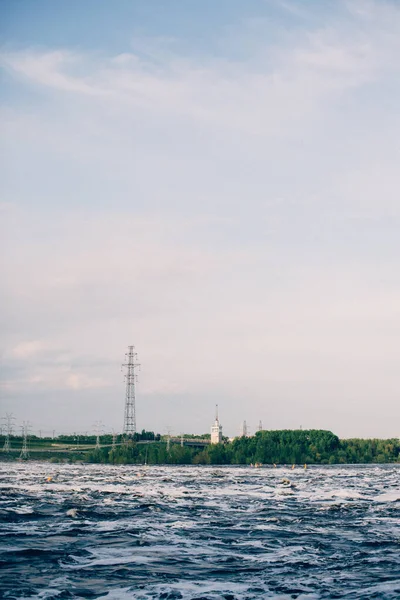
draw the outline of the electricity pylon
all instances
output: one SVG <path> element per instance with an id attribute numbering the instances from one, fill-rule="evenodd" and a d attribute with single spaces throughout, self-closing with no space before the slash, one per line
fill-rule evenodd
<path id="1" fill-rule="evenodd" d="M 24 421 L 23 424 L 22 428 L 23 442 L 21 451 L 19 459 L 23 460 L 27 460 L 29 457 L 28 443 L 29 427 L 29 422 Z"/>
<path id="2" fill-rule="evenodd" d="M 16 418 L 11 414 L 13 413 L 7 413 L 5 419 L 5 440 L 3 448 L 4 453 L 9 453 L 11 449 L 10 438 L 13 432 L 13 422 Z"/>
<path id="3" fill-rule="evenodd" d="M 122 364 L 122 368 L 126 369 L 125 377 L 126 385 L 125 405 L 124 418 L 123 433 L 127 436 L 133 436 L 136 432 L 136 417 L 135 394 L 135 386 L 137 378 L 135 371 L 140 365 L 137 361 L 137 354 L 134 349 L 134 346 L 128 346 L 128 353 L 125 354 L 126 358 L 126 362 Z"/>

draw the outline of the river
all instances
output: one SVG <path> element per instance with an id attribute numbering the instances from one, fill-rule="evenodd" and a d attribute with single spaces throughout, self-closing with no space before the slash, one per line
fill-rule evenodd
<path id="1" fill-rule="evenodd" d="M 0 463 L 0 557 L 1 597 L 12 599 L 121 599 L 248 600 L 261 598 L 310 600 L 334 598 L 355 599 L 400 599 L 400 465 L 332 466 L 257 468 L 250 467 L 59 465 L 32 461 L 25 463 Z"/>

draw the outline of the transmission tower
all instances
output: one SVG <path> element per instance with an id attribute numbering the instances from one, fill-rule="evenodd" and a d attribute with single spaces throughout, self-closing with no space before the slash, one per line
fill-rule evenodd
<path id="1" fill-rule="evenodd" d="M 10 436 L 7 429 L 6 431 L 5 441 L 4 443 L 3 450 L 5 453 L 9 453 L 10 451 Z"/>
<path id="2" fill-rule="evenodd" d="M 244 420 L 242 426 L 242 431 L 241 433 L 242 437 L 247 437 L 248 433 L 248 430 L 246 420 Z"/>
<path id="3" fill-rule="evenodd" d="M 5 419 L 5 442 L 3 448 L 4 453 L 9 453 L 11 449 L 10 441 L 10 437 L 13 433 L 13 422 L 16 418 L 11 414 L 13 413 L 7 413 Z"/>
<path id="4" fill-rule="evenodd" d="M 97 421 L 94 426 L 96 437 L 96 443 L 95 447 L 96 449 L 100 449 L 100 436 L 103 432 L 103 426 L 101 421 Z"/>
<path id="5" fill-rule="evenodd" d="M 133 436 L 136 432 L 136 418 L 135 395 L 136 374 L 135 369 L 141 366 L 137 361 L 137 354 L 134 349 L 134 346 L 128 346 L 128 353 L 125 354 L 126 362 L 122 364 L 122 368 L 126 369 L 125 377 L 126 387 L 124 421 L 123 432 L 126 436 Z"/>
<path id="6" fill-rule="evenodd" d="M 29 422 L 24 422 L 22 428 L 23 442 L 21 451 L 19 459 L 23 460 L 27 460 L 29 457 L 28 443 L 29 427 Z"/>
<path id="7" fill-rule="evenodd" d="M 263 430 L 263 427 L 261 419 L 259 422 L 258 430 L 261 431 Z"/>

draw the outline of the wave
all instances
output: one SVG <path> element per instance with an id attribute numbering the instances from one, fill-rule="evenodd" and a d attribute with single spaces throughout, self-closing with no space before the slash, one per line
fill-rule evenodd
<path id="1" fill-rule="evenodd" d="M 148 467 L 100 465 L 50 465 L 43 463 L 9 464 L 0 466 L 0 566 L 2 570 L 1 594 L 6 598 L 80 598 L 192 600 L 272 598 L 276 599 L 375 598 L 390 600 L 399 596 L 399 532 L 400 468 L 396 466 L 313 467 L 307 470 L 271 469 L 253 469 L 245 467 Z"/>

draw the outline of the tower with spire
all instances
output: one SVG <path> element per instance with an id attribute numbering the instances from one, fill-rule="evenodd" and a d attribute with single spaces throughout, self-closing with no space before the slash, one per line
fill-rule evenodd
<path id="1" fill-rule="evenodd" d="M 211 428 L 211 444 L 215 444 L 222 443 L 222 426 L 219 421 L 218 410 L 218 403 L 216 406 L 216 412 L 215 421 Z"/>

